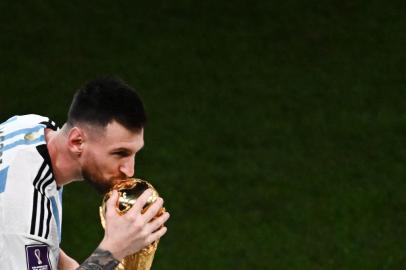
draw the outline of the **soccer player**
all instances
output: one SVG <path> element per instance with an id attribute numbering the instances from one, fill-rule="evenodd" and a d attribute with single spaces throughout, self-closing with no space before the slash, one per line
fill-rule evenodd
<path id="1" fill-rule="evenodd" d="M 144 146 L 143 133 L 146 117 L 142 101 L 133 89 L 119 79 L 105 78 L 89 82 L 76 92 L 69 110 L 67 122 L 59 130 L 53 121 L 38 115 L 15 116 L 0 124 L 0 269 L 22 269 L 37 270 L 60 269 L 66 270 L 77 269 L 114 269 L 123 258 L 138 251 L 164 235 L 167 229 L 164 224 L 169 217 L 168 212 L 153 220 L 164 201 L 160 198 L 142 215 L 141 209 L 151 194 L 150 189 L 144 192 L 129 211 L 121 217 L 114 208 L 119 194 L 115 191 L 107 202 L 105 235 L 100 244 L 87 260 L 80 265 L 60 249 L 62 213 L 62 191 L 64 185 L 84 179 L 101 192 L 106 192 L 115 184 L 134 175 L 135 154 Z"/>

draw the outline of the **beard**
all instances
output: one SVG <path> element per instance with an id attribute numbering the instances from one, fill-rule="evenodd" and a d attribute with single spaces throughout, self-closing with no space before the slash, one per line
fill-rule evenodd
<path id="1" fill-rule="evenodd" d="M 112 175 L 108 178 L 102 174 L 103 168 L 96 163 L 95 159 L 90 159 L 81 167 L 82 178 L 94 188 L 101 194 L 104 195 L 112 189 L 114 185 L 127 178 L 124 174 L 120 173 L 116 176 Z"/>
<path id="2" fill-rule="evenodd" d="M 101 194 L 105 194 L 113 187 L 112 182 L 105 181 L 95 175 L 86 170 L 83 170 L 82 173 L 83 179 L 99 192 Z"/>

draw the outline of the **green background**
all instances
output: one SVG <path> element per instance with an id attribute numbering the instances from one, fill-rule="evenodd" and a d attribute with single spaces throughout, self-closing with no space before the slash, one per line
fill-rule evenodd
<path id="1" fill-rule="evenodd" d="M 159 1 L 64 1 L 0 2 L 0 117 L 4 120 L 15 114 L 35 113 L 50 116 L 62 126 L 74 91 L 86 81 L 104 74 L 118 75 L 135 87 L 144 99 L 149 117 L 145 138 L 146 145 L 136 159 L 136 176 L 151 181 L 160 192 L 171 215 L 166 236 L 162 238 L 152 269 L 406 269 L 406 183 L 405 179 L 406 91 L 406 22 L 404 1 L 295 1 L 291 0 L 261 1 Z M 62 249 L 81 262 L 93 251 L 103 236 L 98 217 L 99 195 L 84 183 L 74 183 L 64 188 L 63 238 Z"/>

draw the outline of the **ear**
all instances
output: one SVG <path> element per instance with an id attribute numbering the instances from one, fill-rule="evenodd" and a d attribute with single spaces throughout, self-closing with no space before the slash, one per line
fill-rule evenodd
<path id="1" fill-rule="evenodd" d="M 71 128 L 68 134 L 68 147 L 71 153 L 72 153 L 76 156 L 80 157 L 82 153 L 84 145 L 85 137 L 84 130 L 78 127 L 74 127 L 72 128 Z"/>

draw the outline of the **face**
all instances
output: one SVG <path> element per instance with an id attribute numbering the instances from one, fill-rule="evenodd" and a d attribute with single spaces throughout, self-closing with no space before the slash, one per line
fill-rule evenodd
<path id="1" fill-rule="evenodd" d="M 134 173 L 135 155 L 144 146 L 143 133 L 143 129 L 137 132 L 130 131 L 117 122 L 114 121 L 106 126 L 104 130 L 99 128 L 94 129 L 86 128 L 86 139 L 83 144 L 83 148 L 81 158 L 81 168 L 83 178 L 93 185 L 96 189 L 102 193 L 107 192 L 112 186 L 129 177 L 132 177 Z"/>

